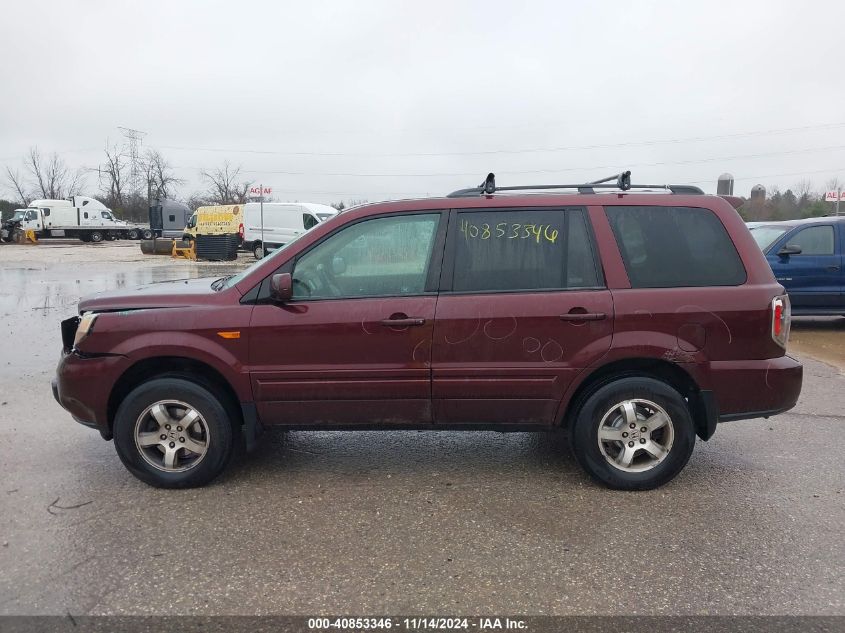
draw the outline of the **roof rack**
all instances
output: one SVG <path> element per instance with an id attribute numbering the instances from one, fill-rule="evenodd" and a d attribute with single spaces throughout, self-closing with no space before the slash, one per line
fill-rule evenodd
<path id="1" fill-rule="evenodd" d="M 481 195 L 491 195 L 498 191 L 515 191 L 557 189 L 577 189 L 579 193 L 586 194 L 596 193 L 595 189 L 612 189 L 626 191 L 633 189 L 642 190 L 663 189 L 675 194 L 704 195 L 703 190 L 696 186 L 688 185 L 675 185 L 669 184 L 651 185 L 631 184 L 631 171 L 626 171 L 619 174 L 588 183 L 576 184 L 524 185 L 502 187 L 496 187 L 494 173 L 489 173 L 484 182 L 477 187 L 461 189 L 448 194 L 448 198 L 470 197 Z"/>

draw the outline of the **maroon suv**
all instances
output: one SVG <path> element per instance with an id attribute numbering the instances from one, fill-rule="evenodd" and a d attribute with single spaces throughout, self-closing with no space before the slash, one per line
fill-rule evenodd
<path id="1" fill-rule="evenodd" d="M 617 183 L 571 186 L 572 192 L 525 193 L 522 187 L 496 189 L 490 176 L 483 186 L 439 198 L 370 204 L 346 210 L 233 277 L 164 283 L 82 299 L 78 316 L 62 322 L 64 349 L 53 388 L 57 400 L 76 420 L 113 439 L 122 462 L 139 479 L 159 487 L 204 485 L 224 469 L 239 435 L 251 448 L 264 425 L 295 429 L 403 429 L 568 430 L 576 459 L 593 478 L 617 489 L 648 489 L 669 481 L 686 465 L 697 437 L 708 440 L 719 422 L 773 415 L 794 407 L 801 389 L 802 365 L 784 353 L 790 326 L 790 303 L 739 215 L 727 201 L 691 187 L 632 188 L 624 173 Z"/>

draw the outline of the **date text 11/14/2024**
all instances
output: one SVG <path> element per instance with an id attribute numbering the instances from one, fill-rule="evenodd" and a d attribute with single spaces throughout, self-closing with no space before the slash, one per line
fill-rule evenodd
<path id="1" fill-rule="evenodd" d="M 423 617 L 401 618 L 379 617 L 323 617 L 321 618 L 309 618 L 307 624 L 308 630 L 347 630 L 351 631 L 372 630 L 521 630 L 527 629 L 527 622 L 521 619 L 492 617 L 468 618 L 464 617 Z"/>

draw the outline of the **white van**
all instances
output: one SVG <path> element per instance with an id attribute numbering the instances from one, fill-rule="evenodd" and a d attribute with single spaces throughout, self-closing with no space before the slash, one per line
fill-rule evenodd
<path id="1" fill-rule="evenodd" d="M 285 203 L 265 202 L 263 206 L 263 239 L 261 227 L 261 203 L 245 203 L 244 208 L 244 229 L 243 248 L 252 251 L 256 259 L 260 259 L 268 252 L 285 244 L 319 223 L 335 215 L 337 211 L 331 206 L 313 203 Z"/>

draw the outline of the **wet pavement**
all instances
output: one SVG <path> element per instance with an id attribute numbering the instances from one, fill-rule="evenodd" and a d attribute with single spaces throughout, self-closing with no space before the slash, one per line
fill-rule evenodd
<path id="1" fill-rule="evenodd" d="M 52 400 L 49 383 L 60 350 L 59 320 L 73 313 L 80 294 L 159 280 L 223 274 L 233 267 L 134 257 L 126 246 L 105 263 L 97 250 L 65 257 L 60 246 L 44 245 L 24 256 L 0 245 L 0 311 L 8 332 L 0 347 L 0 614 L 383 614 L 416 613 L 439 614 L 519 613 L 530 614 L 845 614 L 845 466 L 845 378 L 837 368 L 805 357 L 805 389 L 796 410 L 773 419 L 724 423 L 710 442 L 699 442 L 687 469 L 665 488 L 645 493 L 619 493 L 596 486 L 583 475 L 560 435 L 540 433 L 383 432 L 379 433 L 308 432 L 268 433 L 256 454 L 237 457 L 225 475 L 206 488 L 186 491 L 158 491 L 135 480 L 122 466 L 111 443 L 76 423 Z M 814 326 L 796 326 L 797 337 L 813 338 Z M 837 324 L 821 327 L 822 336 L 842 335 Z"/>

